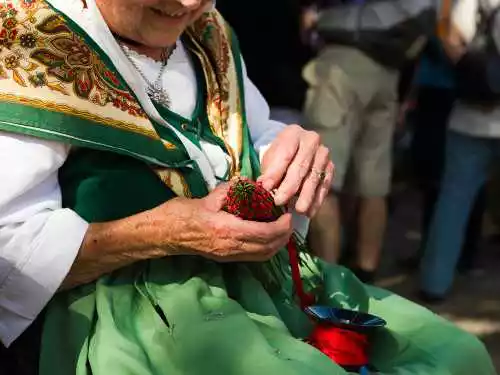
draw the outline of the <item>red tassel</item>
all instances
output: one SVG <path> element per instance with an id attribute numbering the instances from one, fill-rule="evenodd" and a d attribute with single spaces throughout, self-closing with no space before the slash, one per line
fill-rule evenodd
<path id="1" fill-rule="evenodd" d="M 230 188 L 227 195 L 225 207 L 226 211 L 239 217 L 246 220 L 265 221 L 271 221 L 276 219 L 274 200 L 270 192 L 264 189 L 261 184 L 250 180 L 241 178 L 236 181 Z"/>

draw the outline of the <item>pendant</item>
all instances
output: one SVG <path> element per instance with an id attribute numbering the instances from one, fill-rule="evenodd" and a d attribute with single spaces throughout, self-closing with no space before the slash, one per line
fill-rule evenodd
<path id="1" fill-rule="evenodd" d="M 151 100 L 167 108 L 171 107 L 170 106 L 170 99 L 167 93 L 160 87 L 151 85 L 148 89 L 147 93 Z"/>

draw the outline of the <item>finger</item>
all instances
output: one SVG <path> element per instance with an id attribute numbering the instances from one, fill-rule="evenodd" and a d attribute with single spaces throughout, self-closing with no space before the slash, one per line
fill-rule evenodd
<path id="1" fill-rule="evenodd" d="M 268 223 L 262 223 L 244 220 L 222 211 L 215 214 L 211 221 L 215 235 L 216 246 L 211 242 L 207 243 L 203 252 L 203 256 L 221 262 L 229 262 L 242 261 L 255 262 L 268 260 L 281 248 L 287 243 L 293 231 L 291 214 L 286 213 L 274 222 Z"/>
<path id="2" fill-rule="evenodd" d="M 205 252 L 204 256 L 220 262 L 236 262 L 238 261 L 253 262 L 265 261 L 271 258 L 288 243 L 290 237 L 285 237 L 281 236 L 265 243 L 261 243 L 257 242 L 238 240 L 234 238 L 227 238 L 219 242 L 219 246 L 210 252 Z"/>
<path id="3" fill-rule="evenodd" d="M 211 221 L 213 226 L 212 229 L 215 232 L 218 239 L 223 240 L 228 239 L 243 242 L 248 242 L 264 244 L 272 241 L 275 239 L 288 238 L 291 234 L 293 230 L 291 214 L 288 213 L 283 215 L 274 222 L 268 222 L 264 223 L 255 221 L 244 220 L 238 217 L 223 211 L 221 211 L 216 214 Z"/>
<path id="4" fill-rule="evenodd" d="M 264 223 L 252 221 L 241 220 L 233 226 L 235 238 L 247 242 L 264 243 L 269 243 L 275 239 L 288 238 L 291 234 L 293 230 L 291 214 L 288 213 L 283 215 L 275 221 Z"/>
<path id="5" fill-rule="evenodd" d="M 258 179 L 259 182 L 262 182 L 264 189 L 271 190 L 280 184 L 289 166 L 294 159 L 299 148 L 300 140 L 300 136 L 299 135 L 302 130 L 299 126 L 293 125 L 289 125 L 276 139 L 266 153 L 262 165 L 263 169 L 262 174 Z"/>
<path id="6" fill-rule="evenodd" d="M 256 249 L 255 251 L 251 251 L 231 252 L 224 256 L 220 256 L 219 254 L 212 254 L 204 255 L 205 257 L 221 263 L 244 262 L 250 263 L 263 262 L 267 261 L 279 252 L 279 248 L 272 252 L 266 250 Z M 260 247 L 264 247 L 264 245 L 260 245 Z"/>
<path id="7" fill-rule="evenodd" d="M 323 203 L 330 190 L 335 177 L 335 168 L 334 164 L 330 161 L 326 169 L 327 176 L 323 182 L 320 186 L 313 204 L 307 215 L 310 217 L 314 217 Z"/>
<path id="8" fill-rule="evenodd" d="M 275 197 L 275 201 L 277 205 L 282 205 L 288 202 L 288 200 L 298 192 L 312 164 L 317 150 L 320 144 L 320 138 L 318 134 L 313 132 L 308 132 L 308 135 L 301 138 L 299 149 L 292 163 L 288 168 L 286 175 L 279 187 Z"/>
<path id="9" fill-rule="evenodd" d="M 205 207 L 212 212 L 216 212 L 221 210 L 224 206 L 226 201 L 227 195 L 231 185 L 230 183 L 222 183 L 215 188 L 205 199 Z"/>
<path id="10" fill-rule="evenodd" d="M 272 258 L 277 253 L 286 246 L 290 238 L 278 238 L 274 240 L 265 244 L 243 243 L 243 246 L 241 248 L 242 252 L 237 256 L 244 259 L 248 262 L 259 262 L 266 261 Z"/>
<path id="11" fill-rule="evenodd" d="M 298 199 L 295 206 L 296 210 L 299 214 L 306 214 L 311 208 L 314 202 L 319 188 L 323 183 L 327 176 L 322 179 L 320 173 L 325 172 L 329 162 L 330 162 L 329 155 L 329 150 L 324 146 L 320 146 L 315 154 L 313 165 L 307 177 L 304 182 Z"/>

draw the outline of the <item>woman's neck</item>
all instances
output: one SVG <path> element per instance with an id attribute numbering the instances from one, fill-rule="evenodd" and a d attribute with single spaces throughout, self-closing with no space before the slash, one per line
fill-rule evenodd
<path id="1" fill-rule="evenodd" d="M 124 44 L 130 49 L 138 53 L 149 57 L 156 61 L 161 61 L 165 60 L 169 53 L 168 52 L 172 47 L 152 47 L 146 46 L 140 43 L 130 39 L 123 37 L 116 33 L 112 33 L 118 41 L 118 42 Z"/>

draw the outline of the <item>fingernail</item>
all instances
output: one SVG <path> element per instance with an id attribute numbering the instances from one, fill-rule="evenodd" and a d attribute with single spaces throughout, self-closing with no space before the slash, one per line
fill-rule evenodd
<path id="1" fill-rule="evenodd" d="M 299 201 L 295 206 L 295 210 L 298 214 L 299 213 L 303 215 L 306 214 L 307 210 L 307 207 L 305 203 L 301 201 Z"/>
<path id="2" fill-rule="evenodd" d="M 274 195 L 275 204 L 279 206 L 285 204 L 284 195 L 278 192 Z"/>

